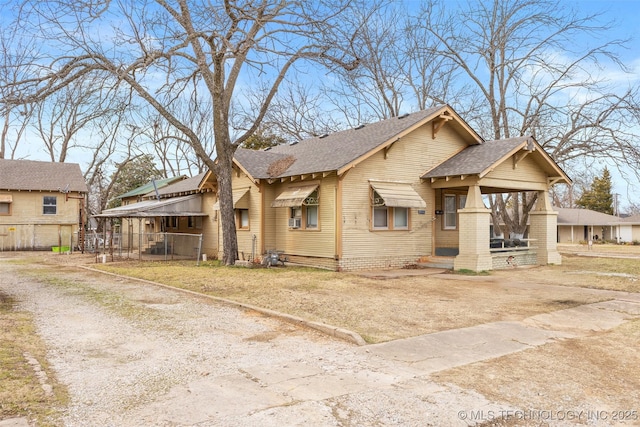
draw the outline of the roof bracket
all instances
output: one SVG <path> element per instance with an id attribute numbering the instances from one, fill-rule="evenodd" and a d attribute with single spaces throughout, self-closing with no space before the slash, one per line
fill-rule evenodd
<path id="1" fill-rule="evenodd" d="M 389 145 L 387 146 L 383 149 L 384 153 L 384 159 L 386 160 L 388 156 L 388 153 L 390 150 L 394 145 L 400 138 L 398 138 Z"/>
<path id="2" fill-rule="evenodd" d="M 446 122 L 453 119 L 453 117 L 445 113 L 443 113 L 437 118 L 432 121 L 432 139 L 435 139 L 439 130 L 443 127 Z"/>

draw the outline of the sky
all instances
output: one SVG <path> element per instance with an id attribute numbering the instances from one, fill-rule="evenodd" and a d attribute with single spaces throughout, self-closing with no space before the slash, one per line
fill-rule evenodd
<path id="1" fill-rule="evenodd" d="M 569 0 L 560 0 L 559 7 L 564 5 L 576 8 L 584 12 L 603 13 L 602 20 L 616 22 L 611 31 L 613 37 L 625 39 L 632 38 L 632 42 L 627 45 L 631 48 L 619 52 L 620 57 L 627 66 L 633 69 L 636 80 L 640 82 L 640 0 L 581 0 L 577 1 Z M 612 175 L 613 191 L 618 197 L 620 207 L 624 209 L 629 201 L 640 205 L 640 184 L 635 178 L 626 180 L 620 175 L 615 164 L 608 164 L 608 168 Z"/>
<path id="2" fill-rule="evenodd" d="M 640 0 L 559 0 L 558 8 L 573 8 L 583 13 L 601 13 L 603 22 L 614 22 L 610 36 L 623 39 L 630 38 L 635 39 L 629 44 L 629 49 L 618 51 L 619 56 L 627 66 L 635 70 L 634 74 L 636 79 L 640 82 Z M 635 179 L 627 181 L 618 173 L 616 165 L 609 163 L 608 168 L 612 174 L 614 186 L 614 193 L 618 194 L 620 206 L 624 208 L 629 200 L 640 205 L 640 183 Z M 49 160 L 41 154 L 31 152 L 22 154 L 22 156 L 33 160 Z M 86 163 L 85 159 L 70 159 L 70 161 L 76 161 L 82 164 Z M 405 0 L 410 4 L 418 4 L 419 0 Z M 605 164 L 596 164 L 595 168 L 603 169 Z M 640 135 L 640 129 L 636 132 Z M 630 78 L 625 75 L 625 79 Z M 464 2 L 467 0 L 459 0 Z"/>

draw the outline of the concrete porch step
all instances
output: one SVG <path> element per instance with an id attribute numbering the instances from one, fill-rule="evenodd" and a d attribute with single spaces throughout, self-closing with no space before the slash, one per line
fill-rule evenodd
<path id="1" fill-rule="evenodd" d="M 424 259 L 421 259 L 418 265 L 421 268 L 430 268 L 449 269 L 453 269 L 454 265 L 454 261 L 455 257 L 437 256 L 432 256 Z"/>

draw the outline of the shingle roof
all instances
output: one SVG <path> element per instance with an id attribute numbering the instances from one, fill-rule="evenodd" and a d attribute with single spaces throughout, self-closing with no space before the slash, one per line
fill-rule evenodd
<path id="1" fill-rule="evenodd" d="M 558 211 L 558 216 L 557 221 L 558 225 L 607 225 L 620 222 L 620 218 L 615 216 L 587 209 L 567 208 L 562 208 L 554 207 L 554 210 Z"/>
<path id="2" fill-rule="evenodd" d="M 154 184 L 152 180 L 146 184 L 136 188 L 128 192 L 118 196 L 114 199 L 122 199 L 130 197 L 146 195 L 148 193 L 154 190 Z M 159 189 L 178 181 L 182 180 L 186 178 L 185 176 L 178 176 L 180 177 L 175 177 L 160 179 L 155 180 L 155 186 Z"/>
<path id="3" fill-rule="evenodd" d="M 13 190 L 56 191 L 67 189 L 68 191 L 88 193 L 88 188 L 78 164 L 72 163 L 64 163 L 48 162 L 25 160 L 18 160 L 0 159 L 0 190 L 8 191 Z"/>
<path id="4" fill-rule="evenodd" d="M 519 137 L 509 139 L 490 141 L 480 145 L 472 145 L 428 171 L 422 178 L 435 178 L 459 175 L 473 175 L 480 174 L 488 169 L 505 156 L 519 147 L 528 141 L 530 137 Z"/>
<path id="5" fill-rule="evenodd" d="M 294 144 L 276 146 L 267 151 L 258 151 L 242 149 L 237 150 L 235 156 L 236 161 L 254 178 L 261 179 L 292 176 L 296 175 L 329 171 L 336 171 L 364 156 L 377 148 L 399 136 L 409 129 L 440 114 L 448 106 L 440 106 L 393 118 L 347 130 L 304 140 Z M 290 156 L 293 161 L 285 170 L 276 175 L 269 173 L 269 166 L 279 160 L 285 159 Z M 476 140 L 481 141 L 480 136 L 474 135 Z"/>
<path id="6" fill-rule="evenodd" d="M 177 182 L 158 190 L 158 194 L 163 195 L 174 194 L 189 193 L 194 192 L 200 190 L 200 186 L 203 180 L 208 172 L 204 172 L 197 175 Z M 155 190 L 147 194 L 150 196 L 155 197 Z"/>

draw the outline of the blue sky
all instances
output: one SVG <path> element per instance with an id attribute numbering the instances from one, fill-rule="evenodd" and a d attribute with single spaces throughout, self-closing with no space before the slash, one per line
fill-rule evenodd
<path id="1" fill-rule="evenodd" d="M 640 0 L 581 0 L 577 1 L 569 0 L 563 0 L 559 3 L 559 7 L 566 6 L 576 8 L 582 12 L 591 13 L 603 12 L 601 19 L 605 22 L 614 21 L 615 23 L 610 33 L 612 37 L 624 39 L 629 38 L 634 39 L 628 44 L 629 49 L 619 51 L 619 56 L 628 67 L 634 69 L 635 80 L 640 80 Z M 640 183 L 634 178 L 628 181 L 621 177 L 612 163 L 608 168 L 612 174 L 614 192 L 619 194 L 620 205 L 623 209 L 629 200 L 634 203 L 640 204 Z"/>
<path id="2" fill-rule="evenodd" d="M 640 0 L 560 0 L 558 8 L 576 9 L 582 13 L 602 13 L 601 19 L 603 23 L 614 22 L 610 37 L 624 39 L 631 38 L 635 40 L 628 44 L 629 48 L 618 52 L 620 57 L 629 68 L 635 70 L 632 76 L 624 76 L 625 79 L 635 79 L 640 81 Z M 609 164 L 609 169 L 612 173 L 615 187 L 614 191 L 620 194 L 621 206 L 625 206 L 629 199 L 636 203 L 640 203 L 640 184 L 637 180 L 625 181 L 617 171 L 615 165 Z M 36 153 L 26 153 L 26 157 L 36 160 L 49 160 Z M 410 4 L 417 4 L 419 0 L 405 0 Z M 595 167 L 602 168 L 606 165 L 602 164 Z M 640 128 L 637 134 L 640 135 Z M 458 0 L 464 2 L 467 0 Z M 74 159 L 71 161 L 79 161 Z"/>

